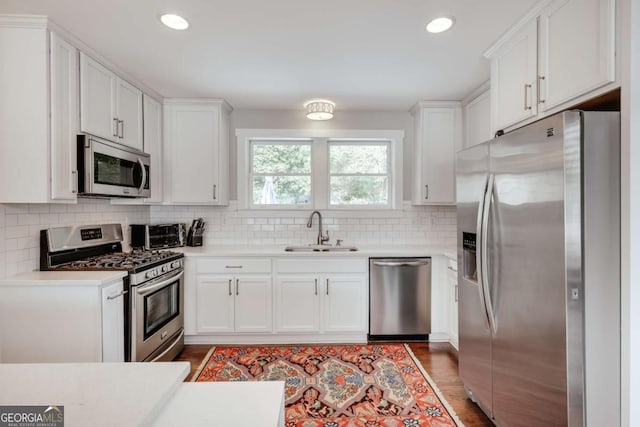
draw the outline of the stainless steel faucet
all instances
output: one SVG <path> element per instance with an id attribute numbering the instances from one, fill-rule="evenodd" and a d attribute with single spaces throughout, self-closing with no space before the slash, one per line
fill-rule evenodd
<path id="1" fill-rule="evenodd" d="M 318 226 L 318 234 L 316 242 L 317 245 L 322 245 L 329 240 L 328 230 L 325 236 L 323 233 L 323 229 L 322 216 L 318 210 L 314 210 L 309 217 L 307 224 L 307 228 L 311 228 L 313 224 L 313 217 L 316 213 L 318 217 L 319 228 Z"/>

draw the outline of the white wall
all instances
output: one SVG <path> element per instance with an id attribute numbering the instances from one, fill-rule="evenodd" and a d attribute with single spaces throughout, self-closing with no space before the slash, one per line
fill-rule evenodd
<path id="1" fill-rule="evenodd" d="M 411 199 L 411 161 L 414 141 L 413 118 L 409 112 L 350 111 L 343 111 L 337 110 L 333 119 L 328 121 L 313 121 L 306 118 L 303 109 L 299 110 L 234 110 L 231 115 L 230 132 L 230 199 L 237 199 L 237 171 L 236 167 L 237 141 L 235 135 L 236 129 L 369 129 L 392 130 L 404 130 L 405 134 L 403 146 L 404 153 L 403 172 L 403 199 Z"/>
<path id="2" fill-rule="evenodd" d="M 145 223 L 149 221 L 149 206 L 110 205 L 107 200 L 87 199 L 81 199 L 77 205 L 55 204 L 0 204 L 0 279 L 19 273 L 39 269 L 39 254 L 40 250 L 39 237 L 40 230 L 53 227 L 75 225 L 110 223 L 120 223 L 123 227 L 123 232 L 128 233 L 128 225 L 134 223 Z M 127 233 L 125 242 L 130 241 Z"/>

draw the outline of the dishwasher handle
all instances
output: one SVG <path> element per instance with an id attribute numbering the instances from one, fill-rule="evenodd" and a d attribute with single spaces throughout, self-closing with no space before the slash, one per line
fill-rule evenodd
<path id="1" fill-rule="evenodd" d="M 429 261 L 373 261 L 373 265 L 377 266 L 386 267 L 417 267 L 422 266 L 429 265 Z"/>

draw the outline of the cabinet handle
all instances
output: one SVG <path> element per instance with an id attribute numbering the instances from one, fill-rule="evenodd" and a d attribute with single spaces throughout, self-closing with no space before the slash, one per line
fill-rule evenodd
<path id="1" fill-rule="evenodd" d="M 529 106 L 528 95 L 528 90 L 533 86 L 530 84 L 526 84 L 525 82 L 524 87 L 524 111 L 533 109 L 531 108 L 533 107 Z"/>
<path id="2" fill-rule="evenodd" d="M 541 87 L 542 83 L 545 79 L 545 76 L 538 76 L 537 89 L 537 95 L 538 103 L 540 104 L 545 103 L 545 101 L 541 96 Z"/>
<path id="3" fill-rule="evenodd" d="M 113 120 L 113 121 L 115 125 L 114 130 L 115 128 L 113 136 L 115 137 L 119 137 L 118 130 L 118 125 L 119 121 L 118 119 L 114 117 Z"/>
<path id="4" fill-rule="evenodd" d="M 113 300 L 118 298 L 128 293 L 127 289 L 122 291 L 118 293 L 119 294 L 107 296 L 107 300 Z"/>
<path id="5" fill-rule="evenodd" d="M 315 282 L 315 294 L 317 297 L 318 293 L 318 280 L 316 277 Z"/>
<path id="6" fill-rule="evenodd" d="M 241 269 L 244 267 L 241 265 L 225 265 L 225 268 L 228 269 Z"/>
<path id="7" fill-rule="evenodd" d="M 229 279 L 228 284 L 228 295 L 231 296 L 232 296 L 232 279 Z"/>
<path id="8" fill-rule="evenodd" d="M 455 302 L 458 302 L 458 284 L 456 284 L 455 287 Z"/>
<path id="9" fill-rule="evenodd" d="M 75 194 L 78 192 L 78 172 L 77 170 L 73 170 L 71 171 L 72 189 L 72 193 Z"/>
<path id="10" fill-rule="evenodd" d="M 239 295 L 239 279 L 236 279 L 236 295 Z"/>
<path id="11" fill-rule="evenodd" d="M 425 185 L 425 200 L 428 200 L 429 198 L 429 185 Z"/>
<path id="12" fill-rule="evenodd" d="M 213 186 L 213 200 L 217 200 L 217 186 L 215 183 Z"/>
<path id="13" fill-rule="evenodd" d="M 124 120 L 118 120 L 118 122 L 120 125 L 120 131 L 118 136 L 122 139 L 124 138 Z"/>
<path id="14" fill-rule="evenodd" d="M 329 280 L 327 277 L 326 282 L 326 295 L 329 295 Z"/>

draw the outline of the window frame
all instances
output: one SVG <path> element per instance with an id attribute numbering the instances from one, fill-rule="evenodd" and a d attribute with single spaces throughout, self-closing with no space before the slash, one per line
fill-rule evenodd
<path id="1" fill-rule="evenodd" d="M 238 210 L 257 210 L 289 212 L 295 210 L 319 209 L 336 211 L 363 210 L 379 212 L 401 210 L 403 206 L 403 148 L 404 130 L 338 130 L 316 129 L 236 129 L 237 147 L 237 202 Z M 311 203 L 307 205 L 254 205 L 250 186 L 251 154 L 251 142 L 289 142 L 306 141 L 311 141 Z M 388 155 L 390 183 L 389 203 L 385 205 L 330 205 L 329 194 L 329 143 L 338 141 L 343 142 L 389 143 Z"/>
<path id="2" fill-rule="evenodd" d="M 329 209 L 392 209 L 394 190 L 393 192 L 394 170 L 392 160 L 393 155 L 392 142 L 388 140 L 350 139 L 336 139 L 327 140 L 327 205 Z M 334 176 L 345 176 L 349 177 L 366 176 L 382 176 L 387 177 L 387 204 L 331 204 L 331 178 Z M 335 146 L 385 146 L 387 149 L 387 172 L 383 174 L 364 173 L 336 174 L 332 173 L 330 164 L 331 157 L 330 150 L 332 145 Z"/>
<path id="3" fill-rule="evenodd" d="M 313 152 L 313 139 L 306 138 L 296 139 L 277 139 L 253 138 L 248 141 L 248 161 L 247 166 L 248 174 L 248 182 L 247 186 L 248 192 L 248 209 L 266 209 L 309 208 L 313 207 L 314 194 L 313 187 L 314 175 Z M 309 176 L 311 185 L 310 192 L 310 199 L 308 204 L 278 204 L 266 205 L 253 203 L 253 178 L 256 176 Z M 296 173 L 254 173 L 253 168 L 253 147 L 256 145 L 308 145 L 310 148 L 310 158 L 309 173 L 300 174 Z"/>

